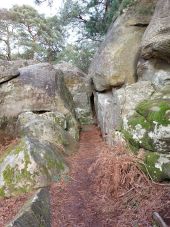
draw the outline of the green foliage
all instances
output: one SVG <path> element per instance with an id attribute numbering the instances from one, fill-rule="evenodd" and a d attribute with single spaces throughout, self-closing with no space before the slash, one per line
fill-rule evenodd
<path id="1" fill-rule="evenodd" d="M 53 61 L 58 53 L 62 50 L 64 41 L 64 28 L 61 27 L 61 24 L 57 16 L 47 18 L 43 15 L 40 15 L 33 7 L 25 5 L 21 6 L 14 5 L 10 10 L 4 12 L 0 17 L 0 29 L 1 27 L 0 37 L 4 39 L 3 42 L 0 38 L 0 43 L 5 43 L 4 48 L 7 53 L 1 50 L 1 56 L 4 55 L 7 57 L 3 57 L 9 60 L 18 58 L 31 59 L 50 61 Z M 5 25 L 4 22 L 4 17 L 5 19 Z"/>
<path id="2" fill-rule="evenodd" d="M 74 26 L 78 26 L 84 31 L 83 36 L 85 38 L 89 38 L 93 40 L 101 40 L 101 38 L 106 32 L 112 21 L 113 17 L 118 15 L 118 11 L 119 7 L 121 4 L 122 0 L 100 0 L 102 1 L 94 0 L 86 0 L 88 1 L 80 0 L 81 1 L 66 0 L 64 4 L 64 6 L 60 13 L 61 17 L 61 18 L 64 22 L 64 25 L 70 24 L 70 23 Z"/>
<path id="3" fill-rule="evenodd" d="M 132 5 L 134 2 L 134 0 L 123 0 L 122 3 L 122 7 L 125 8 Z"/>
<path id="4" fill-rule="evenodd" d="M 83 71 L 87 73 L 91 60 L 94 54 L 95 49 L 90 46 L 90 43 L 89 45 L 81 46 L 80 47 L 75 45 L 68 44 L 59 55 L 56 61 L 56 63 L 63 61 L 65 61 L 71 63 L 79 68 Z"/>
<path id="5" fill-rule="evenodd" d="M 15 23 L 12 21 L 11 16 L 8 10 L 4 9 L 1 9 L 0 12 L 0 59 L 9 60 L 11 60 L 12 49 L 13 49 L 16 43 L 16 38 L 14 34 Z"/>
<path id="6" fill-rule="evenodd" d="M 64 4 L 64 6 L 60 13 L 61 18 L 64 22 L 64 25 L 72 24 L 72 27 L 77 26 L 81 29 L 83 33 L 82 37 L 91 39 L 92 40 L 101 40 L 103 36 L 104 35 L 105 35 L 112 21 L 115 20 L 120 13 L 122 9 L 127 7 L 133 5 L 135 1 L 133 0 L 85 0 L 87 1 L 82 0 L 78 1 L 79 0 L 66 0 Z"/>

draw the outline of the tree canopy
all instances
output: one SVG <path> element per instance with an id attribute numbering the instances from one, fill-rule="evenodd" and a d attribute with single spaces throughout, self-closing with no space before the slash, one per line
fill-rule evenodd
<path id="1" fill-rule="evenodd" d="M 2 12 L 0 18 L 0 25 L 1 31 L 0 36 L 1 56 L 2 58 L 10 60 L 16 57 L 19 58 L 19 57 L 29 59 L 34 59 L 51 61 L 55 60 L 56 56 L 62 49 L 64 41 L 64 28 L 62 28 L 57 16 L 47 18 L 46 19 L 44 15 L 40 15 L 33 7 L 25 5 L 21 6 L 15 6 L 9 10 L 1 10 Z"/>
<path id="2" fill-rule="evenodd" d="M 15 5 L 10 10 L 2 9 L 0 11 L 0 58 L 9 60 L 21 58 L 28 59 L 34 59 L 42 61 L 57 62 L 65 60 L 74 64 L 86 72 L 87 70 L 93 55 L 97 47 L 102 40 L 112 21 L 119 13 L 120 6 L 124 7 L 133 2 L 135 0 L 65 0 L 62 7 L 56 16 L 50 17 L 46 17 L 43 15 L 38 13 L 37 10 L 30 6 L 26 5 L 19 6 Z M 53 7 L 53 2 L 57 0 L 34 0 L 38 5 L 46 1 Z M 70 42 L 65 39 L 70 32 L 72 34 Z M 78 38 L 73 43 L 73 34 Z"/>

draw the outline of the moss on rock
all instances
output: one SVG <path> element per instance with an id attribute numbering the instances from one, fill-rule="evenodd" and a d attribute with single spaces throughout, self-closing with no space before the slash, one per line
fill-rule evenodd
<path id="1" fill-rule="evenodd" d="M 163 101 L 159 99 L 155 100 L 146 100 L 142 102 L 136 107 L 136 111 L 145 118 L 146 118 L 146 120 L 152 124 L 154 122 L 158 122 L 156 123 L 160 124 L 164 126 L 168 126 L 166 125 L 170 124 L 170 120 L 167 116 L 166 113 L 169 109 L 170 111 L 170 102 L 163 100 Z"/>
<path id="2" fill-rule="evenodd" d="M 169 99 L 164 99 L 159 96 L 159 98 L 155 98 L 142 101 L 136 108 L 136 112 L 132 116 L 125 120 L 125 124 L 123 125 L 123 129 L 122 131 L 126 140 L 130 143 L 133 148 L 136 149 L 143 148 L 150 151 L 163 153 L 165 152 L 169 152 L 170 136 L 170 120 L 169 116 L 170 108 L 170 103 Z"/>
<path id="3" fill-rule="evenodd" d="M 170 174 L 170 155 L 160 154 L 156 152 L 147 152 L 145 156 L 145 160 L 144 161 L 145 165 L 144 168 L 143 168 L 147 175 L 149 172 L 149 176 L 154 180 L 157 181 L 170 180 L 170 175 L 167 174 L 167 172 L 168 170 Z"/>
<path id="4" fill-rule="evenodd" d="M 67 170 L 67 166 L 61 154 L 56 149 L 56 148 L 49 143 L 45 142 L 40 144 L 38 140 L 23 137 L 18 143 L 18 144 L 8 149 L 7 153 L 1 160 L 0 167 L 1 171 L 0 176 L 0 197 L 18 195 L 27 192 L 31 191 L 32 189 L 47 186 L 54 176 L 58 177 Z"/>

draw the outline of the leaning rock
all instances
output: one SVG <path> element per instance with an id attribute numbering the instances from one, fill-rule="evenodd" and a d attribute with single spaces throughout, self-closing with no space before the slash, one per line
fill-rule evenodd
<path id="1" fill-rule="evenodd" d="M 169 63 L 170 59 L 170 22 L 169 24 L 170 16 L 170 1 L 168 0 L 158 0 L 155 11 L 154 15 L 148 27 L 145 32 L 142 43 L 142 56 L 147 59 L 151 58 L 156 57 L 167 60 Z"/>
<path id="2" fill-rule="evenodd" d="M 144 31 L 145 31 L 145 27 L 149 21 L 144 19 L 145 17 L 145 12 L 147 12 L 146 15 L 147 19 L 152 13 L 152 11 L 147 11 L 154 6 L 154 1 L 150 1 L 149 3 L 144 0 L 140 1 L 137 1 L 133 6 L 129 8 L 120 16 L 117 19 L 111 26 L 109 32 L 108 32 L 104 41 L 95 56 L 93 60 L 89 70 L 89 74 L 93 80 L 96 91 L 101 91 L 108 90 L 113 87 L 117 87 L 126 84 L 130 84 L 136 82 L 136 66 L 138 57 L 139 49 Z"/>
<path id="3" fill-rule="evenodd" d="M 77 149 L 78 149 L 76 140 L 70 135 L 69 131 L 73 129 L 68 128 L 69 124 L 66 117 L 60 113 L 56 112 L 49 112 L 45 113 L 37 114 L 30 112 L 26 112 L 19 115 L 17 123 L 19 134 L 22 136 L 26 136 L 31 138 L 35 138 L 42 142 L 46 141 L 52 144 L 57 148 L 60 149 L 63 154 L 68 155 L 73 153 L 77 151 Z"/>
<path id="4" fill-rule="evenodd" d="M 0 104 L 1 105 L 0 112 L 0 127 L 7 127 L 7 124 L 10 125 L 13 123 L 15 127 L 16 119 L 20 113 L 29 111 L 36 112 L 56 111 L 60 112 L 72 120 L 72 125 L 75 120 L 74 109 L 74 104 L 71 95 L 65 85 L 61 73 L 56 71 L 53 66 L 47 63 L 42 63 L 40 64 L 32 65 L 19 69 L 20 75 L 12 80 L 7 82 L 0 85 L 0 95 L 1 99 Z"/>
<path id="5" fill-rule="evenodd" d="M 7 149 L 3 157 L 1 157 L 0 164 L 0 196 L 12 196 L 26 192 L 32 191 L 34 189 L 46 186 L 53 180 L 59 180 L 62 174 L 69 170 L 59 149 L 55 146 L 50 143 L 46 141 L 41 141 L 40 143 L 37 139 L 24 137 L 18 142 L 18 144 Z"/>
<path id="6" fill-rule="evenodd" d="M 92 94 L 91 84 L 86 74 L 76 67 L 68 63 L 64 62 L 59 64 L 54 65 L 54 68 L 63 72 L 64 80 L 67 87 L 71 94 L 72 94 L 75 105 L 75 107 L 76 115 L 79 120 L 81 124 L 89 124 L 93 122 L 92 115 L 90 100 L 90 98 Z"/>
<path id="7" fill-rule="evenodd" d="M 22 227 L 20 226 L 27 227 L 40 227 L 42 226 L 47 227 L 51 227 L 50 200 L 49 192 L 47 188 L 43 188 L 45 189 L 41 189 L 37 192 L 32 197 L 21 209 L 19 213 L 14 219 L 12 222 L 5 226 L 8 227 Z"/>

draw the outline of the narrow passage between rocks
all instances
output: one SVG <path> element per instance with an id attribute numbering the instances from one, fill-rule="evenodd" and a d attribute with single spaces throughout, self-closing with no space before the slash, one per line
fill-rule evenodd
<path id="1" fill-rule="evenodd" d="M 92 191 L 92 184 L 93 180 L 90 174 L 88 174 L 88 170 L 92 163 L 96 160 L 97 156 L 102 148 L 108 149 L 106 145 L 103 141 L 99 130 L 95 126 L 91 126 L 87 131 L 82 131 L 80 139 L 80 145 L 79 150 L 75 156 L 70 158 L 69 162 L 71 171 L 70 179 L 64 185 L 54 184 L 51 189 L 52 199 L 52 209 L 53 221 L 52 226 L 58 227 L 71 226 L 101 226 L 100 220 L 98 214 L 95 209 L 95 207 L 91 207 L 91 202 L 95 193 L 95 187 Z"/>
<path id="2" fill-rule="evenodd" d="M 97 191 L 97 186 L 95 182 L 95 175 L 88 171 L 91 165 L 95 163 L 100 153 L 109 151 L 109 148 L 102 139 L 100 131 L 96 126 L 90 126 L 81 132 L 79 151 L 67 160 L 70 165 L 70 172 L 68 178 L 60 182 L 53 183 L 50 190 L 52 211 L 52 227 L 113 227 L 136 226 L 141 227 L 145 226 L 151 227 L 151 221 L 152 211 L 155 209 L 160 210 L 159 205 L 164 204 L 166 207 L 166 202 L 169 197 L 169 191 L 163 190 L 162 186 L 156 186 L 154 189 L 151 187 L 146 188 L 146 191 L 141 190 L 135 194 L 137 194 L 137 200 L 132 193 L 129 197 L 128 195 L 134 190 L 131 190 L 125 194 L 126 199 L 122 198 L 114 200 Z M 141 221 L 139 220 L 140 212 L 142 211 Z M 157 197 L 157 201 L 153 200 Z M 165 194 L 162 196 L 162 192 Z M 138 224 L 136 225 L 136 220 Z"/>

